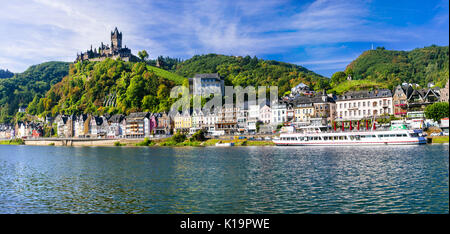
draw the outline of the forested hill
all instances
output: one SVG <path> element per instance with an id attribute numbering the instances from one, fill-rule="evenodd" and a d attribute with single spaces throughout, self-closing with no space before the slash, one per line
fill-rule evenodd
<path id="1" fill-rule="evenodd" d="M 51 86 L 55 84 L 68 74 L 69 63 L 65 62 L 47 62 L 41 64 L 32 66 L 22 73 L 18 73 L 9 78 L 0 79 L 0 123 L 5 122 L 11 122 L 12 117 L 20 106 L 27 106 L 34 96 L 44 95 L 49 90 Z"/>
<path id="2" fill-rule="evenodd" d="M 149 65 L 143 62 L 136 63 L 119 60 L 113 60 L 108 58 L 100 62 L 92 62 L 86 61 L 70 65 L 69 74 L 60 82 L 52 86 L 43 98 L 36 96 L 29 105 L 27 110 L 28 114 L 37 115 L 43 117 L 48 115 L 55 116 L 60 113 L 65 114 L 79 114 L 83 113 L 96 114 L 129 114 L 130 112 L 147 111 L 155 112 L 168 111 L 175 100 L 170 98 L 170 89 L 177 84 L 182 84 L 185 78 L 164 70 Z"/>
<path id="3" fill-rule="evenodd" d="M 352 74 L 353 79 L 365 79 L 380 82 L 388 82 L 390 86 L 399 84 L 403 82 L 418 83 L 424 88 L 430 81 L 443 88 L 449 76 L 449 46 L 434 46 L 415 49 L 411 51 L 403 51 L 387 50 L 382 47 L 372 50 L 366 51 L 348 65 L 345 71 L 346 74 Z"/>
<path id="4" fill-rule="evenodd" d="M 176 68 L 173 72 L 185 77 L 192 77 L 197 73 L 217 73 L 225 78 L 225 85 L 239 85 L 243 87 L 248 86 L 255 86 L 264 85 L 262 86 L 274 85 L 279 87 L 279 94 L 283 94 L 288 91 L 293 87 L 301 82 L 309 85 L 315 89 L 320 90 L 329 86 L 329 79 L 313 72 L 303 67 L 298 65 L 280 62 L 276 61 L 259 59 L 255 57 L 245 56 L 247 57 L 235 56 L 230 56 L 214 54 L 209 54 L 205 55 L 197 55 L 181 63 L 177 64 Z"/>
<path id="5" fill-rule="evenodd" d="M 0 79 L 7 78 L 9 78 L 13 76 L 15 74 L 11 72 L 7 69 L 6 70 L 0 69 Z"/>

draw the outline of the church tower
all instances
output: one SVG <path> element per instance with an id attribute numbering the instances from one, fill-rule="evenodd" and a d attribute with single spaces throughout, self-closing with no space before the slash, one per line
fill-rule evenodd
<path id="1" fill-rule="evenodd" d="M 114 32 L 111 32 L 111 49 L 114 50 L 122 48 L 122 33 L 119 33 L 119 32 L 116 26 Z"/>

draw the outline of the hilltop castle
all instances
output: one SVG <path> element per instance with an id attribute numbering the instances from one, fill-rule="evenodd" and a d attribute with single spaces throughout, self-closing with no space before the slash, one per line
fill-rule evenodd
<path id="1" fill-rule="evenodd" d="M 75 62 L 82 61 L 101 61 L 107 58 L 115 59 L 120 58 L 125 61 L 135 61 L 139 60 L 137 57 L 131 54 L 131 50 L 125 46 L 123 49 L 122 44 L 122 32 L 118 32 L 117 26 L 114 31 L 111 32 L 111 46 L 103 44 L 102 42 L 100 47 L 93 50 L 92 45 L 90 50 L 86 51 L 85 53 L 81 52 L 81 55 L 77 53 L 77 57 Z"/>

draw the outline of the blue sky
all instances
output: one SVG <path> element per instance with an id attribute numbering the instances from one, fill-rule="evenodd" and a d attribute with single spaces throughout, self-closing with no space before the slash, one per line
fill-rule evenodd
<path id="1" fill-rule="evenodd" d="M 137 0 L 126 1 L 118 0 L 95 1 L 79 0 L 75 1 L 35 0 L 24 0 L 20 1 L 0 0 L 0 68 L 6 68 L 14 72 L 21 72 L 31 65 L 47 61 L 74 61 L 77 52 L 85 51 L 92 45 L 97 48 L 101 42 L 110 43 L 110 32 L 116 25 L 123 34 L 123 42 L 134 54 L 143 49 L 148 51 L 152 59 L 160 55 L 187 59 L 196 54 L 216 53 L 230 55 L 246 55 L 298 64 L 325 76 L 330 77 L 334 72 L 344 70 L 346 65 L 372 46 L 383 46 L 387 49 L 406 50 L 432 45 L 449 45 L 449 0 L 427 1 L 355 1 L 323 0 L 311 1 L 267 0 L 263 1 L 193 0 L 176 1 L 156 0 L 151 1 Z"/>

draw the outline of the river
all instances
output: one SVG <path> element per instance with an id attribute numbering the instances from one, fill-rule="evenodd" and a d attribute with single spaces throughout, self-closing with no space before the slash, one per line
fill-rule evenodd
<path id="1" fill-rule="evenodd" d="M 448 145 L 392 146 L 327 147 L 232 147 L 228 148 L 206 147 L 73 147 L 0 145 L 0 213 L 202 213 L 353 213 L 449 213 L 449 149 Z"/>

